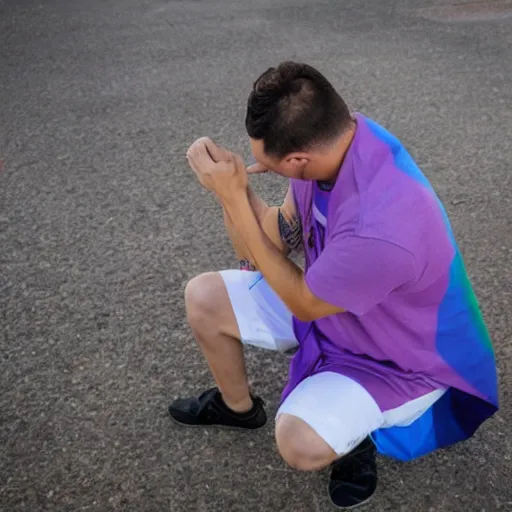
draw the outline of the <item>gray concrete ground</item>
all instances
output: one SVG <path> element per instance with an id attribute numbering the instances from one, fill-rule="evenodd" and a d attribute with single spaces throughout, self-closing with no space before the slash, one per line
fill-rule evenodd
<path id="1" fill-rule="evenodd" d="M 252 80 L 267 67 L 286 58 L 305 60 L 325 71 L 355 109 L 374 117 L 401 137 L 433 182 L 448 209 L 495 344 L 500 368 L 502 409 L 471 441 L 407 465 L 380 460 L 380 490 L 367 511 L 512 511 L 511 377 L 512 179 L 512 26 L 506 1 L 451 8 L 440 0 L 259 0 L 255 2 L 230 0 L 186 1 L 140 0 L 0 0 L 0 300 L 0 510 L 5 511 L 329 511 L 325 490 L 327 473 L 303 474 L 288 469 L 275 452 L 271 425 L 256 435 L 179 429 L 166 418 L 166 403 L 177 394 L 196 392 L 212 382 L 184 321 L 182 294 L 186 281 L 199 272 L 231 266 L 233 261 L 216 202 L 200 190 L 184 159 L 184 151 L 195 138 L 205 134 L 249 156 L 243 125 L 244 105 Z M 273 414 L 286 376 L 287 357 L 248 349 L 248 364 L 254 388 L 265 397 Z M 280 200 L 286 184 L 274 177 L 255 177 L 255 187 L 271 202 Z"/>

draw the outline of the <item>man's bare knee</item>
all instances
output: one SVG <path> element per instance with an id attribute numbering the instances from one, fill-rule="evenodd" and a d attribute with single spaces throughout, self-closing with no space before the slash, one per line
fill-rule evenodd
<path id="1" fill-rule="evenodd" d="M 313 471 L 321 469 L 332 463 L 337 458 L 336 454 L 328 444 L 306 423 L 298 417 L 287 414 L 281 414 L 277 421 L 275 434 L 278 449 L 281 456 L 289 465 L 295 469 L 303 471 Z"/>
<path id="2" fill-rule="evenodd" d="M 214 298 L 216 291 L 216 277 L 215 273 L 204 273 L 192 278 L 187 284 L 185 291 L 185 302 L 188 320 L 193 320 L 196 316 L 201 315 L 210 314 L 212 311 L 212 299 Z"/>
<path id="3" fill-rule="evenodd" d="M 236 320 L 222 276 L 216 272 L 211 272 L 200 274 L 189 281 L 185 289 L 185 300 L 188 322 L 195 331 L 205 331 L 209 334 L 223 333 L 235 337 L 239 337 L 239 333 Z"/>

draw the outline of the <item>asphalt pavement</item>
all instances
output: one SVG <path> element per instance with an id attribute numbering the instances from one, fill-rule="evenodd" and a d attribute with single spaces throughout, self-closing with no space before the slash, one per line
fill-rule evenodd
<path id="1" fill-rule="evenodd" d="M 307 474 L 289 470 L 276 453 L 272 425 L 255 434 L 180 429 L 169 421 L 165 407 L 175 395 L 200 391 L 212 381 L 184 320 L 183 289 L 188 279 L 201 272 L 230 267 L 235 264 L 217 203 L 199 188 L 184 158 L 187 146 L 205 134 L 249 158 L 249 149 L 243 126 L 246 97 L 255 78 L 268 67 L 285 59 L 304 60 L 326 73 L 353 108 L 381 122 L 402 139 L 434 185 L 447 208 L 497 351 L 502 410 L 469 441 L 406 465 L 380 458 L 380 488 L 366 511 L 485 512 L 512 510 L 511 387 L 512 383 L 512 1 L 465 3 L 436 0 L 257 0 L 173 0 L 0 0 L 0 511 L 271 512 L 330 511 L 326 494 L 327 472 Z M 287 373 L 288 357 L 249 349 L 247 355 L 252 385 L 274 414 Z M 286 184 L 278 177 L 258 176 L 253 179 L 255 189 L 273 204 L 281 200 Z"/>

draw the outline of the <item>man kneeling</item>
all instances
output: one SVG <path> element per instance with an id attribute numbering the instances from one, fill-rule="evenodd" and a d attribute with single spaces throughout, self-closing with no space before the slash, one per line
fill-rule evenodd
<path id="1" fill-rule="evenodd" d="M 243 357 L 244 343 L 283 352 L 297 347 L 276 420 L 276 440 L 280 454 L 289 465 L 299 470 L 318 470 L 332 464 L 329 491 L 332 502 L 342 509 L 364 503 L 377 488 L 376 451 L 406 461 L 470 437 L 497 409 L 497 382 L 493 350 L 445 212 L 432 187 L 399 140 L 365 115 L 351 114 L 346 104 L 325 77 L 308 65 L 287 62 L 268 70 L 257 79 L 248 100 L 246 127 L 257 164 L 247 169 L 240 158 L 203 137 L 190 146 L 187 157 L 201 184 L 217 196 L 223 208 L 226 227 L 241 263 L 240 269 L 200 275 L 188 284 L 185 295 L 188 320 L 218 386 L 194 398 L 177 399 L 169 408 L 171 418 L 184 425 L 218 425 L 249 429 L 262 428 L 267 418 L 262 400 L 250 393 Z M 248 173 L 269 170 L 289 179 L 289 188 L 281 208 L 267 206 L 248 186 Z M 288 256 L 299 249 L 305 253 L 305 268 L 298 267 Z"/>

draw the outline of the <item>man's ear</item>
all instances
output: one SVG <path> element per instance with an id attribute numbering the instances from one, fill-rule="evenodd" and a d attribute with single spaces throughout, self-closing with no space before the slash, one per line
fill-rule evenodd
<path id="1" fill-rule="evenodd" d="M 286 169 L 295 174 L 301 173 L 308 164 L 309 164 L 310 160 L 309 155 L 302 153 L 294 153 L 289 155 L 285 159 L 285 163 Z"/>

